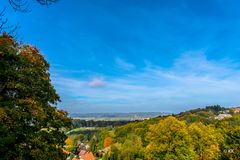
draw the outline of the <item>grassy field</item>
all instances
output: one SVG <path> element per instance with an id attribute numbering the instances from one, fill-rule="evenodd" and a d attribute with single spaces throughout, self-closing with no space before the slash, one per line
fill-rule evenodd
<path id="1" fill-rule="evenodd" d="M 91 132 L 95 132 L 99 130 L 99 128 L 93 127 L 82 127 L 80 128 L 76 128 L 71 130 L 66 133 L 66 135 L 78 134 L 82 133 L 82 134 Z"/>

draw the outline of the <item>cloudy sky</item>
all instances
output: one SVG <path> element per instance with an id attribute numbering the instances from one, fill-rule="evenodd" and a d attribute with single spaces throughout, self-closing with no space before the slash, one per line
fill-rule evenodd
<path id="1" fill-rule="evenodd" d="M 47 7 L 40 6 L 35 3 L 30 3 L 31 13 L 23 13 L 15 12 L 8 6 L 7 0 L 1 4 L 7 7 L 7 16 L 12 24 L 19 23 L 18 39 L 36 46 L 40 49 L 51 65 L 51 79 L 62 100 L 59 107 L 70 112 L 127 112 L 146 111 L 179 112 L 192 108 L 203 107 L 207 105 L 219 104 L 226 107 L 240 105 L 240 13 L 239 9 L 240 3 L 236 0 L 134 0 L 62 0 L 57 4 Z"/>

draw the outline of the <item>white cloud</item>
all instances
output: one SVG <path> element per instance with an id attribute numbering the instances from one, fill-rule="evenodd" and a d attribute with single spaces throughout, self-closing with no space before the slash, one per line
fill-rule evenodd
<path id="1" fill-rule="evenodd" d="M 135 69 L 135 65 L 132 64 L 127 62 L 124 60 L 120 58 L 116 58 L 115 61 L 115 62 L 117 65 L 119 67 L 126 70 L 131 70 Z"/>
<path id="2" fill-rule="evenodd" d="M 88 84 L 90 87 L 95 88 L 101 87 L 105 86 L 106 83 L 105 82 L 103 79 L 104 78 L 93 78 Z"/>
<path id="3" fill-rule="evenodd" d="M 190 107 L 199 107 L 214 104 L 219 104 L 225 106 L 231 106 L 240 104 L 239 96 L 240 92 L 240 70 L 236 64 L 228 60 L 213 61 L 209 60 L 202 54 L 186 54 L 176 60 L 172 67 L 165 69 L 158 66 L 151 65 L 137 72 L 131 74 L 127 74 L 120 77 L 106 77 L 108 81 L 107 86 L 105 81 L 100 78 L 96 78 L 89 82 L 87 80 L 70 78 L 54 77 L 53 80 L 54 84 L 62 97 L 64 104 L 69 111 L 71 111 L 71 108 L 67 108 L 68 105 L 68 101 L 75 102 L 75 108 L 81 110 L 85 110 L 90 108 L 100 112 L 104 109 L 114 111 L 165 111 L 176 112 L 181 111 Z M 64 97 L 77 97 L 81 96 L 88 97 L 83 100 L 76 98 L 66 98 Z M 96 90 L 90 87 L 101 87 Z"/>

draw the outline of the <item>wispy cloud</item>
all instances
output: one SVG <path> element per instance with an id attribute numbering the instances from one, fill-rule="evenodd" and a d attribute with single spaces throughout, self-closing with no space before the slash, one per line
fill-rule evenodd
<path id="1" fill-rule="evenodd" d="M 102 79 L 104 78 L 93 78 L 88 84 L 89 86 L 93 88 L 97 88 L 102 87 L 106 85 L 106 82 Z"/>
<path id="2" fill-rule="evenodd" d="M 126 70 L 131 70 L 135 69 L 135 65 L 132 64 L 127 62 L 124 60 L 118 57 L 118 58 L 115 59 L 115 62 L 118 67 Z"/>
<path id="3" fill-rule="evenodd" d="M 154 65 L 148 66 L 134 73 L 128 74 L 119 77 L 113 77 L 105 75 L 104 78 L 107 79 L 107 83 L 102 79 L 92 79 L 89 83 L 89 80 L 60 77 L 53 77 L 54 84 L 61 95 L 62 95 L 63 103 L 68 111 L 73 111 L 71 107 L 75 107 L 74 111 L 84 111 L 89 112 L 94 111 L 98 112 L 105 111 L 165 111 L 176 112 L 181 111 L 190 107 L 197 107 L 206 105 L 217 104 L 228 106 L 239 105 L 240 103 L 239 97 L 240 91 L 240 73 L 239 66 L 230 60 L 226 60 L 213 61 L 206 58 L 203 53 L 195 54 L 186 53 L 181 57 L 175 60 L 175 63 L 168 69 Z M 75 104 L 69 106 L 70 102 Z M 86 97 L 84 98 L 77 98 L 79 97 Z M 100 87 L 97 89 L 94 87 Z"/>

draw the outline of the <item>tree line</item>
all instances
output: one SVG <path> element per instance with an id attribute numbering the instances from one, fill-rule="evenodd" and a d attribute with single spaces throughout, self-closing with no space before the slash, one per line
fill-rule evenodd
<path id="1" fill-rule="evenodd" d="M 73 119 L 72 122 L 72 128 L 89 127 L 109 127 L 116 128 L 114 127 L 125 125 L 132 122 L 140 122 L 140 120 L 136 120 L 132 121 L 128 120 L 118 120 L 114 121 L 98 120 L 99 121 L 91 120 L 85 120 L 77 119 Z"/>

